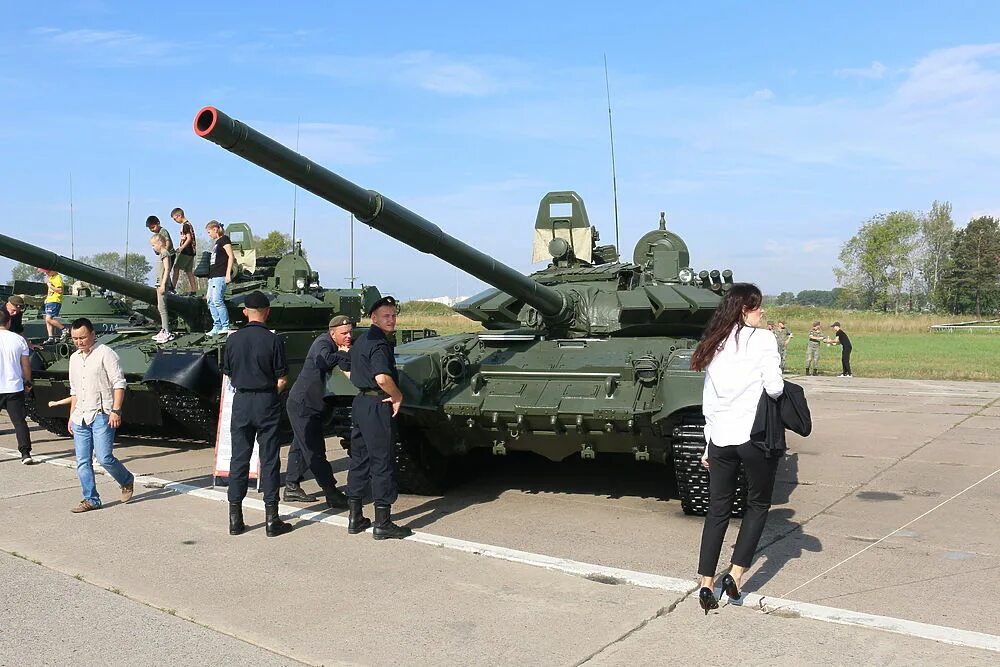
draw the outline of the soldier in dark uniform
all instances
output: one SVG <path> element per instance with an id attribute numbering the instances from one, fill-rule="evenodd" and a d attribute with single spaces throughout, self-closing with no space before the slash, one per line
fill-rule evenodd
<path id="1" fill-rule="evenodd" d="M 278 432 L 281 409 L 278 394 L 286 388 L 288 369 L 283 342 L 265 326 L 270 310 L 269 300 L 262 292 L 254 291 L 245 298 L 243 311 L 248 320 L 247 326 L 230 335 L 226 345 L 222 370 L 228 375 L 236 392 L 233 400 L 231 426 L 232 456 L 228 494 L 230 509 L 230 535 L 240 535 L 245 529 L 242 511 L 242 502 L 247 492 L 251 456 L 255 440 L 259 440 L 259 453 L 266 517 L 266 536 L 275 537 L 289 532 L 293 526 L 282 521 L 278 515 L 280 468 Z"/>
<path id="2" fill-rule="evenodd" d="M 391 520 L 391 506 L 397 498 L 397 486 L 394 474 L 393 451 L 397 437 L 395 423 L 403 398 L 397 383 L 398 377 L 393 352 L 393 342 L 388 338 L 396 329 L 397 304 L 393 297 L 385 296 L 375 302 L 368 312 L 373 325 L 353 343 L 351 350 L 351 381 L 360 390 L 352 404 L 352 427 L 347 492 L 349 507 L 348 533 L 354 534 L 365 531 L 372 523 L 362 515 L 363 496 L 370 485 L 375 511 L 373 535 L 375 539 L 404 538 L 413 534 L 411 529 L 394 524 Z"/>
<path id="3" fill-rule="evenodd" d="M 310 469 L 325 495 L 329 509 L 344 509 L 348 507 L 347 497 L 337 489 L 331 466 L 327 459 L 323 425 L 324 399 L 327 381 L 331 372 L 342 372 L 349 377 L 350 369 L 349 351 L 352 338 L 353 323 L 348 316 L 338 315 L 329 321 L 329 330 L 315 339 L 308 352 L 302 368 L 290 390 L 286 408 L 294 435 L 288 458 L 284 495 L 284 501 L 311 502 L 316 500 L 300 487 L 306 468 Z"/>

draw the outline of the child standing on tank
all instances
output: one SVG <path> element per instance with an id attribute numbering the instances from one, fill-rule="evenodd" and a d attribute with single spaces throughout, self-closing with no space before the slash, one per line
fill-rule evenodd
<path id="1" fill-rule="evenodd" d="M 169 251 L 161 235 L 155 233 L 150 238 L 150 243 L 157 256 L 156 272 L 157 278 L 156 288 L 157 300 L 157 305 L 161 321 L 161 329 L 158 334 L 152 337 L 156 343 L 165 343 L 175 338 L 169 329 L 169 316 L 166 304 L 166 291 L 170 283 L 170 258 Z"/>
<path id="2" fill-rule="evenodd" d="M 46 329 L 48 337 L 44 343 L 53 343 L 57 341 L 56 331 L 58 330 L 61 336 L 66 334 L 63 323 L 58 319 L 61 308 L 64 289 L 64 283 L 60 274 L 53 269 L 41 268 L 40 270 L 46 277 L 47 295 L 44 301 L 43 309 Z"/>

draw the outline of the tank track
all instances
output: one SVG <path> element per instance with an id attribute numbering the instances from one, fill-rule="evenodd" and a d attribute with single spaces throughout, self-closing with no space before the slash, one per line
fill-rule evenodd
<path id="1" fill-rule="evenodd" d="M 705 450 L 704 419 L 700 415 L 685 416 L 673 430 L 671 447 L 677 490 L 683 512 L 688 515 L 703 516 L 707 514 L 710 496 L 709 491 L 709 473 L 701 464 L 701 458 Z M 736 495 L 731 516 L 742 517 L 745 509 L 747 494 L 745 473 L 741 464 L 737 485 Z"/>
<path id="2" fill-rule="evenodd" d="M 48 431 L 60 437 L 67 438 L 71 436 L 67 429 L 68 419 L 60 418 L 51 418 L 39 416 L 35 407 L 35 402 L 33 394 L 26 393 L 25 407 L 27 417 L 41 426 Z"/>
<path id="3" fill-rule="evenodd" d="M 207 408 L 202 398 L 178 386 L 167 383 L 158 383 L 158 395 L 160 407 L 164 413 L 168 415 L 181 425 L 190 438 L 210 443 L 215 441 L 218 419 L 217 409 Z"/>
<path id="4" fill-rule="evenodd" d="M 424 440 L 422 435 L 411 429 L 402 429 L 394 448 L 394 460 L 396 479 L 400 492 L 418 495 L 440 495 L 448 485 L 450 466 L 450 460 L 439 454 Z"/>

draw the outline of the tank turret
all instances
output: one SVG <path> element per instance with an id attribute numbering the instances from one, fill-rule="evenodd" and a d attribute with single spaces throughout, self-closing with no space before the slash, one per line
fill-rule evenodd
<path id="1" fill-rule="evenodd" d="M 364 189 L 212 107 L 204 107 L 197 115 L 194 122 L 195 133 L 348 211 L 364 223 L 416 249 L 438 257 L 495 287 L 456 306 L 457 311 L 492 328 L 532 328 L 567 337 L 644 334 L 694 334 L 702 329 L 719 299 L 723 280 L 701 281 L 690 267 L 688 247 L 678 235 L 665 229 L 665 217 L 661 214 L 660 227 L 644 235 L 637 244 L 631 263 L 620 263 L 615 246 L 598 246 L 599 234 L 591 227 L 581 196 L 571 191 L 549 193 L 542 199 L 536 220 L 533 259 L 550 258 L 549 267 L 528 277 L 475 248 L 445 233 L 436 225 L 377 192 Z"/>

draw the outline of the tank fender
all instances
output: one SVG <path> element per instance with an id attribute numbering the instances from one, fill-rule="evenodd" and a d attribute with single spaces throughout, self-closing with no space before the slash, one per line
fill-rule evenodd
<path id="1" fill-rule="evenodd" d="M 154 356 L 143 377 L 144 382 L 158 381 L 171 383 L 197 393 L 208 395 L 220 387 L 222 378 L 216 350 L 203 351 L 176 349 L 161 349 Z"/>

